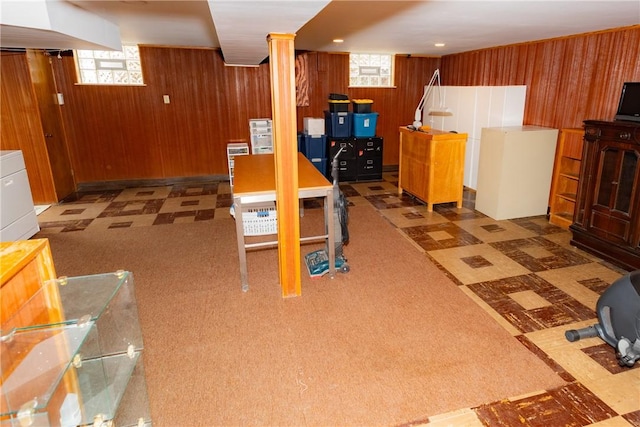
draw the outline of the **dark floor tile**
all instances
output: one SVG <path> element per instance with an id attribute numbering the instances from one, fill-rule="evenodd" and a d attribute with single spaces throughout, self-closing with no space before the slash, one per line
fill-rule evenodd
<path id="1" fill-rule="evenodd" d="M 168 196 L 169 198 L 180 197 L 202 196 L 209 195 L 216 195 L 218 191 L 219 182 L 215 182 L 213 183 L 204 184 L 196 185 L 174 185 L 171 190 Z"/>
<path id="2" fill-rule="evenodd" d="M 530 274 L 468 285 L 468 288 L 488 304 L 515 327 L 523 333 L 574 323 L 581 321 L 592 319 L 594 315 L 593 311 L 559 289 L 535 274 Z M 525 309 L 509 295 L 511 294 L 524 291 L 533 291 L 550 305 L 529 309 Z"/>
<path id="3" fill-rule="evenodd" d="M 617 416 L 615 412 L 583 386 L 577 383 L 573 383 L 566 386 L 537 395 L 517 400 L 505 400 L 473 408 L 482 423 L 487 426 L 522 426 L 533 427 L 566 426 L 578 427 L 585 426 Z"/>
<path id="4" fill-rule="evenodd" d="M 226 194 L 218 194 L 216 198 L 216 208 L 222 208 L 231 207 L 233 203 L 233 198 L 232 194 L 228 193 L 224 193 Z"/>
<path id="5" fill-rule="evenodd" d="M 485 258 L 479 255 L 475 255 L 477 256 L 465 257 L 461 258 L 461 261 L 465 262 L 468 265 L 473 268 L 480 268 L 492 266 L 493 264 Z"/>
<path id="6" fill-rule="evenodd" d="M 640 427 L 640 411 L 637 411 L 626 414 L 623 415 L 623 418 L 632 425 L 638 427 Z"/>
<path id="7" fill-rule="evenodd" d="M 567 231 L 563 228 L 552 224 L 547 221 L 546 217 L 527 217 L 523 218 L 510 219 L 510 221 L 530 231 L 534 232 L 539 235 L 553 234 L 566 232 Z"/>
<path id="8" fill-rule="evenodd" d="M 110 224 L 108 228 L 110 229 L 119 228 L 130 228 L 133 223 L 133 221 L 126 221 L 124 222 L 117 222 Z"/>
<path id="9" fill-rule="evenodd" d="M 104 191 L 99 191 L 77 192 L 71 194 L 64 198 L 60 203 L 99 203 L 110 202 L 112 201 L 121 194 L 122 190 L 106 190 Z"/>
<path id="10" fill-rule="evenodd" d="M 527 239 L 519 239 L 488 243 L 493 247 L 531 271 L 536 272 L 585 264 L 592 261 L 580 255 L 542 237 L 534 237 Z M 524 249 L 530 249 L 534 251 L 537 249 L 542 249 L 544 253 L 548 253 L 548 256 L 540 257 L 534 257 Z"/>
<path id="11" fill-rule="evenodd" d="M 350 197 L 356 197 L 360 196 L 360 193 L 356 190 L 354 189 L 352 185 L 348 184 L 339 184 L 339 187 L 342 192 L 347 198 Z"/>
<path id="12" fill-rule="evenodd" d="M 111 202 L 98 216 L 98 218 L 103 218 L 123 216 L 138 215 L 157 214 L 163 206 L 165 199 L 154 199 L 150 200 L 129 201 Z"/>
<path id="13" fill-rule="evenodd" d="M 436 204 L 433 208 L 435 212 L 444 217 L 450 221 L 460 221 L 464 220 L 485 218 L 487 216 L 480 212 L 473 210 L 473 204 L 465 204 L 463 199 L 463 207 L 465 207 L 468 209 L 458 209 L 455 202 L 449 203 Z"/>
<path id="14" fill-rule="evenodd" d="M 59 215 L 78 215 L 84 212 L 87 209 L 81 208 L 77 208 L 79 209 L 66 209 Z"/>
<path id="15" fill-rule="evenodd" d="M 581 350 L 604 368 L 612 374 L 617 374 L 625 372 L 631 369 L 640 369 L 640 364 L 636 364 L 632 367 L 620 366 L 616 354 L 616 350 L 611 346 L 605 343 L 581 349 Z"/>
<path id="16" fill-rule="evenodd" d="M 585 280 L 580 280 L 577 282 L 593 291 L 601 295 L 610 285 L 610 283 L 603 280 L 599 278 L 594 278 Z"/>
<path id="17" fill-rule="evenodd" d="M 425 204 L 418 199 L 413 197 L 406 194 L 399 195 L 395 193 L 387 193 L 383 194 L 370 195 L 364 197 L 368 201 L 377 209 L 390 209 L 404 207 L 410 207 L 423 205 Z M 389 198 L 396 198 L 398 201 L 394 203 L 389 203 Z"/>
<path id="18" fill-rule="evenodd" d="M 450 248 L 469 245 L 479 244 L 483 242 L 463 229 L 452 223 L 438 223 L 440 224 L 427 225 L 403 228 L 402 231 L 419 245 L 427 251 Z M 449 237 L 443 237 L 436 240 L 433 235 L 451 236 Z"/>
<path id="19" fill-rule="evenodd" d="M 93 221 L 93 219 L 85 219 L 81 220 L 61 221 L 55 221 L 43 222 L 39 223 L 40 229 L 45 232 L 48 229 L 60 229 L 60 232 L 64 232 L 81 231 L 85 230 Z"/>

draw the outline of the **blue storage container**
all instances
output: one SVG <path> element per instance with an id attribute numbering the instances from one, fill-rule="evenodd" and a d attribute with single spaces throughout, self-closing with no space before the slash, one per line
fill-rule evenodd
<path id="1" fill-rule="evenodd" d="M 370 113 L 353 113 L 353 136 L 358 137 L 372 137 L 376 135 L 376 128 L 378 113 L 374 112 Z"/>
<path id="2" fill-rule="evenodd" d="M 310 159 L 311 163 L 321 172 L 323 176 L 327 176 L 327 159 L 325 158 L 312 158 L 314 159 Z"/>
<path id="3" fill-rule="evenodd" d="M 333 112 L 325 111 L 325 125 L 326 135 L 332 137 L 347 137 L 351 136 L 352 126 L 352 117 L 353 113 L 349 112 Z"/>
<path id="4" fill-rule="evenodd" d="M 325 135 L 319 136 L 303 135 L 302 148 L 301 152 L 309 159 L 326 158 L 326 150 L 327 144 Z"/>

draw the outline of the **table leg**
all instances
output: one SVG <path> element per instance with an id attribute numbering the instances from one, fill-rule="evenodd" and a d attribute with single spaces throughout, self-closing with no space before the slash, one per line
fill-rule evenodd
<path id="1" fill-rule="evenodd" d="M 234 197 L 234 205 L 237 239 L 239 262 L 242 291 L 247 292 L 249 288 L 248 281 L 245 241 L 242 213 L 241 197 Z"/>

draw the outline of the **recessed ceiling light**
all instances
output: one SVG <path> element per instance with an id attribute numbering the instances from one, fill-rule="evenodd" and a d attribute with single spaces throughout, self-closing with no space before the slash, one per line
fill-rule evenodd
<path id="1" fill-rule="evenodd" d="M 437 47 L 444 47 L 445 45 L 445 43 L 435 43 L 434 46 Z"/>
<path id="2" fill-rule="evenodd" d="M 342 39 L 333 39 L 333 42 L 336 43 L 342 43 L 345 41 Z"/>

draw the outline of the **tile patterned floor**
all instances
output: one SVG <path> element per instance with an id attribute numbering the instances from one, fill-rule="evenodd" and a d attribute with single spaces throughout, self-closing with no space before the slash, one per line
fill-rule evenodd
<path id="1" fill-rule="evenodd" d="M 397 173 L 385 173 L 381 182 L 342 184 L 341 188 L 352 205 L 371 204 L 392 224 L 403 232 L 467 294 L 527 348 L 543 360 L 569 384 L 563 387 L 530 395 L 507 397 L 500 401 L 416 421 L 407 425 L 451 426 L 640 426 L 640 364 L 632 368 L 623 368 L 617 365 L 614 349 L 595 337 L 569 344 L 564 338 L 564 330 L 595 324 L 595 303 L 607 286 L 626 272 L 569 245 L 570 232 L 548 223 L 546 217 L 536 217 L 496 221 L 474 210 L 474 193 L 465 191 L 464 208 L 457 209 L 454 203 L 435 205 L 433 212 L 428 212 L 422 202 L 406 194 L 397 195 Z M 41 234 L 80 231 L 93 228 L 115 228 L 148 226 L 228 218 L 231 196 L 228 181 L 211 184 L 160 186 L 78 194 L 72 199 L 50 207 L 39 216 Z"/>

